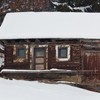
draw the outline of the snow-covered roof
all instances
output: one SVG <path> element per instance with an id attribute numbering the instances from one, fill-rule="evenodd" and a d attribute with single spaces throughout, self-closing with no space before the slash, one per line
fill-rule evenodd
<path id="1" fill-rule="evenodd" d="M 30 38 L 93 38 L 100 39 L 100 13 L 74 13 L 68 12 L 70 13 L 58 12 L 21 12 L 17 13 L 8 13 L 5 17 L 0 29 L 0 39 L 14 39 L 21 38 L 19 39 Z"/>

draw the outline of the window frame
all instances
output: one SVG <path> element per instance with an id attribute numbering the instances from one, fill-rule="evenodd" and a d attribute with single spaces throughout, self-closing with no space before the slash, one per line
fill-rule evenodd
<path id="1" fill-rule="evenodd" d="M 70 58 L 70 45 L 56 45 L 56 60 L 59 61 L 68 61 Z M 67 53 L 66 58 L 60 58 L 59 55 L 59 48 L 67 48 Z"/>
<path id="2" fill-rule="evenodd" d="M 26 49 L 25 47 L 17 47 L 16 52 L 16 56 L 19 58 L 26 58 Z M 24 49 L 25 50 L 24 54 L 25 54 L 25 56 L 23 56 L 23 57 L 18 55 L 19 48 L 20 49 Z"/>

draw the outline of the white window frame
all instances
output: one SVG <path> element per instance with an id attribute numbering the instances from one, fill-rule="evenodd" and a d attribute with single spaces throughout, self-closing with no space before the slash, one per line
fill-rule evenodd
<path id="1" fill-rule="evenodd" d="M 56 48 L 56 60 L 59 61 L 68 61 L 70 58 L 70 45 L 56 45 L 55 50 Z M 59 48 L 63 47 L 61 48 L 65 47 L 68 48 L 67 57 L 68 58 L 60 58 L 58 57 L 59 53 L 58 55 L 58 48 L 61 47 Z"/>

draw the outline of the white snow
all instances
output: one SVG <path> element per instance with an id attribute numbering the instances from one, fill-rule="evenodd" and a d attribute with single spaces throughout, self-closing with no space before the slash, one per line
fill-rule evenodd
<path id="1" fill-rule="evenodd" d="M 0 49 L 3 50 L 4 50 L 4 46 L 0 44 Z"/>
<path id="2" fill-rule="evenodd" d="M 80 11 L 85 12 L 87 8 L 91 8 L 93 6 L 90 5 L 82 7 L 81 6 L 79 7 L 71 7 L 70 4 L 69 6 L 67 2 L 62 3 L 50 1 L 55 5 L 58 6 L 66 6 L 73 11 L 74 10 L 82 10 Z"/>
<path id="3" fill-rule="evenodd" d="M 3 64 L 4 66 L 4 54 L 0 52 L 0 68 Z M 4 50 L 4 46 L 0 44 L 0 49 L 3 50 Z"/>
<path id="4" fill-rule="evenodd" d="M 6 15 L 2 25 L 0 29 L 0 39 L 6 39 L 29 38 L 85 38 L 100 39 L 100 13 L 74 13 L 52 12 L 22 12 L 18 13 L 18 12 L 16 13 L 9 13 Z"/>
<path id="5" fill-rule="evenodd" d="M 83 12 L 87 11 L 85 10 L 92 7 L 90 4 L 89 6 L 81 7 L 73 7 L 73 9 L 77 10 L 81 10 Z"/>
<path id="6" fill-rule="evenodd" d="M 67 2 L 61 3 L 56 2 L 52 2 L 53 4 L 57 6 L 60 6 L 63 5 L 61 6 L 68 5 Z"/>
<path id="7" fill-rule="evenodd" d="M 40 83 L 36 81 L 26 81 L 18 80 L 20 81 L 16 80 L 8 80 L 0 78 L 0 100 L 99 100 L 100 98 L 100 93 L 93 92 L 86 90 L 75 87 L 73 87 L 68 85 L 60 84 L 50 84 Z"/>
<path id="8" fill-rule="evenodd" d="M 3 64 L 4 66 L 4 57 L 0 57 L 0 68 Z M 0 55 L 3 55 L 4 56 L 1 52 Z"/>
<path id="9" fill-rule="evenodd" d="M 24 70 L 20 69 L 22 70 L 12 69 L 3 69 L 2 68 L 1 73 L 48 73 L 52 72 L 57 73 L 68 73 L 77 72 L 74 70 L 69 70 L 59 69 L 53 68 L 49 70 Z"/>
<path id="10" fill-rule="evenodd" d="M 48 74 L 49 70 L 22 70 L 10 69 L 4 69 L 0 71 L 2 72 L 0 73 L 41 73 L 39 72 L 43 73 L 41 72 L 46 73 L 47 72 Z"/>

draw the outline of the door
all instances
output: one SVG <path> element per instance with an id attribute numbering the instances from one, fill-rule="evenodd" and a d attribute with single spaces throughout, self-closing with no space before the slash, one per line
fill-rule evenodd
<path id="1" fill-rule="evenodd" d="M 96 52 L 90 51 L 89 52 L 85 52 L 84 61 L 84 69 L 87 70 L 94 70 L 92 71 L 96 70 L 94 71 L 98 70 L 99 72 L 100 66 L 100 52 Z"/>
<path id="2" fill-rule="evenodd" d="M 46 69 L 46 48 L 34 48 L 34 68 L 37 70 L 42 70 Z"/>

